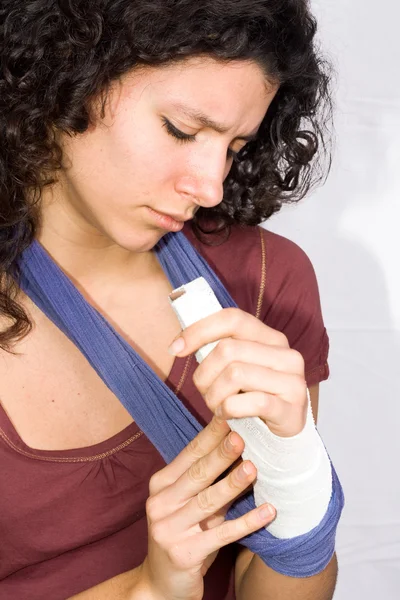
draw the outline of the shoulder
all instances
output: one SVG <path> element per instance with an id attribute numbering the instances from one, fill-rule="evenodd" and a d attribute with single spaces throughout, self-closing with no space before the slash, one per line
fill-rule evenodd
<path id="1" fill-rule="evenodd" d="M 228 262 L 228 258 L 235 258 L 239 259 L 243 262 L 249 261 L 255 254 L 259 252 L 262 244 L 266 245 L 270 266 L 272 260 L 277 261 L 282 263 L 295 261 L 296 266 L 304 266 L 312 269 L 312 265 L 310 260 L 304 250 L 294 242 L 261 226 L 247 226 L 235 225 L 231 227 L 230 236 L 222 235 L 209 235 L 206 243 L 198 240 L 189 224 L 185 226 L 184 234 L 201 253 L 208 256 L 214 260 L 224 261 Z"/>
<path id="2" fill-rule="evenodd" d="M 307 294 L 318 293 L 316 278 L 312 264 L 306 253 L 294 242 L 284 237 L 259 226 L 236 226 L 231 227 L 231 232 L 228 238 L 210 237 L 211 245 L 200 241 L 196 238 L 191 228 L 185 228 L 185 234 L 195 247 L 215 271 L 238 304 L 246 310 L 255 314 L 261 292 L 264 311 L 274 301 L 289 290 L 295 290 L 299 293 Z"/>
<path id="3" fill-rule="evenodd" d="M 317 279 L 314 268 L 310 259 L 304 250 L 294 242 L 284 237 L 264 229 L 263 234 L 265 253 L 265 264 L 267 281 L 265 303 L 264 309 L 268 312 L 276 308 L 283 312 L 289 309 L 295 310 L 301 300 L 304 311 L 308 305 L 310 311 L 320 310 L 320 297 Z"/>
<path id="4" fill-rule="evenodd" d="M 301 247 L 291 240 L 273 232 L 263 228 L 262 233 L 264 240 L 269 269 L 276 271 L 287 277 L 295 277 L 307 275 L 314 278 L 315 274 L 311 261 L 306 253 Z"/>
<path id="5" fill-rule="evenodd" d="M 326 330 L 322 313 L 319 289 L 316 274 L 311 261 L 305 251 L 292 241 L 269 231 L 263 231 L 266 257 L 266 282 L 262 308 L 260 318 L 269 326 L 284 333 L 288 339 L 290 347 L 299 351 L 303 356 L 305 363 L 306 379 L 309 387 L 329 378 L 328 356 L 329 352 L 329 338 Z"/>
<path id="6" fill-rule="evenodd" d="M 187 237 L 215 271 L 240 308 L 255 315 L 270 327 L 284 333 L 288 339 L 290 346 L 301 352 L 306 362 L 307 379 L 310 384 L 317 383 L 328 377 L 329 371 L 327 363 L 329 342 L 322 315 L 318 283 L 312 263 L 304 250 L 291 240 L 258 226 L 254 227 L 233 226 L 229 238 L 211 245 L 200 242 L 189 229 L 184 230 Z"/>
<path id="7" fill-rule="evenodd" d="M 223 235 L 207 236 L 207 242 L 199 241 L 190 227 L 184 229 L 185 234 L 193 245 L 213 269 L 238 305 L 248 312 L 255 314 L 260 287 L 262 263 L 262 231 L 260 227 L 240 226 L 236 225 L 231 228 L 229 236 Z"/>

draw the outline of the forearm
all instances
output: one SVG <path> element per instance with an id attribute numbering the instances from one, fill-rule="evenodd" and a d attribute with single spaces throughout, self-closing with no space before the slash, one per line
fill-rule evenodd
<path id="1" fill-rule="evenodd" d="M 312 577 L 306 578 L 295 578 L 286 576 L 278 573 L 269 568 L 258 556 L 254 556 L 242 577 L 240 583 L 236 592 L 237 600 L 247 600 L 250 598 L 257 598 L 257 600 L 332 600 L 335 589 L 338 569 L 336 554 L 324 571 Z"/>
<path id="2" fill-rule="evenodd" d="M 142 576 L 142 564 L 140 567 L 119 575 L 85 591 L 71 597 L 67 600 L 154 600 Z"/>

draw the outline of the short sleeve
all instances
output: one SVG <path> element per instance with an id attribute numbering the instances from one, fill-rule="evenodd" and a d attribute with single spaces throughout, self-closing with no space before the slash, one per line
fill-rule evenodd
<path id="1" fill-rule="evenodd" d="M 262 299 L 260 318 L 269 326 L 285 334 L 291 348 L 295 349 L 301 353 L 305 362 L 305 370 L 308 387 L 327 379 L 329 375 L 328 357 L 329 349 L 329 340 L 322 316 L 319 289 L 314 269 L 310 260 L 305 252 L 293 242 L 283 237 L 264 229 L 262 233 L 262 251 L 265 256 L 263 267 L 265 271 L 265 287 Z"/>

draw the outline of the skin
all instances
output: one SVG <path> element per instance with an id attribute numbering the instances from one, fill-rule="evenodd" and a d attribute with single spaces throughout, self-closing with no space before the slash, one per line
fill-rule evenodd
<path id="1" fill-rule="evenodd" d="M 154 244 L 167 232 L 151 217 L 148 207 L 189 220 L 200 207 L 210 208 L 222 201 L 223 183 L 232 163 L 231 151 L 238 152 L 257 131 L 277 90 L 257 65 L 243 62 L 222 64 L 206 57 L 171 66 L 132 73 L 111 88 L 104 117 L 99 117 L 85 134 L 73 136 L 59 135 L 64 154 L 64 168 L 58 175 L 58 183 L 43 192 L 39 240 L 86 296 L 142 354 L 161 376 L 168 374 L 174 355 L 184 356 L 215 339 L 223 340 L 195 372 L 195 384 L 214 413 L 220 407 L 222 419 L 216 418 L 176 459 L 151 479 L 148 503 L 149 551 L 145 563 L 138 568 L 77 596 L 83 600 L 93 598 L 134 598 L 201 599 L 203 590 L 203 577 L 220 548 L 272 521 L 273 512 L 261 519 L 257 510 L 226 524 L 223 518 L 229 504 L 255 480 L 256 468 L 246 460 L 248 472 L 243 479 L 238 476 L 244 465 L 234 466 L 243 449 L 243 440 L 235 433 L 230 434 L 231 449 L 225 445 L 229 429 L 223 418 L 258 415 L 279 435 L 290 436 L 303 429 L 307 401 L 303 359 L 288 344 L 285 337 L 239 309 L 225 309 L 217 319 L 209 317 L 177 336 L 180 328 L 163 306 L 170 286 L 153 253 Z M 109 428 L 118 409 L 117 403 L 105 402 L 101 419 Z M 177 141 L 165 127 L 165 118 L 186 135 L 196 136 L 192 141 Z M 178 103 L 219 123 L 218 130 L 189 116 Z M 81 439 L 82 445 L 90 445 L 116 432 L 104 429 Z M 36 447 L 47 447 L 50 434 L 35 427 Z M 86 405 L 87 415 L 100 414 L 93 398 Z M 49 417 L 49 432 L 61 423 L 59 415 Z M 231 473 L 213 486 L 215 479 L 233 465 Z M 140 323 L 131 323 L 131 314 L 140 311 Z M 68 448 L 76 439 L 69 437 L 63 441 Z M 14 414 L 15 420 L 23 424 L 23 415 Z M 168 354 L 167 347 L 176 335 L 176 339 Z M 54 437 L 54 444 L 60 444 L 60 434 Z M 254 579 L 260 576 L 260 567 L 256 567 Z"/>
<path id="2" fill-rule="evenodd" d="M 276 92 L 276 87 L 268 82 L 259 67 L 252 63 L 236 63 L 224 65 L 210 59 L 192 59 L 186 63 L 159 69 L 152 69 L 126 76 L 120 84 L 114 84 L 107 104 L 105 117 L 84 134 L 71 137 L 61 136 L 66 168 L 60 174 L 58 185 L 45 192 L 43 200 L 41 241 L 66 268 L 78 278 L 90 271 L 93 278 L 99 270 L 122 270 L 129 264 L 138 272 L 151 266 L 151 250 L 165 232 L 154 224 L 148 215 L 147 206 L 165 213 L 180 215 L 186 220 L 191 219 L 199 207 L 213 207 L 222 201 L 223 182 L 229 171 L 233 160 L 228 150 L 239 152 L 246 143 L 242 138 L 255 134 Z M 174 107 L 178 103 L 205 114 L 226 127 L 226 132 L 222 134 L 191 119 L 180 109 Z M 194 142 L 182 143 L 169 135 L 164 123 L 164 117 L 184 133 L 197 136 Z M 102 260 L 100 268 L 97 262 L 100 254 Z"/>

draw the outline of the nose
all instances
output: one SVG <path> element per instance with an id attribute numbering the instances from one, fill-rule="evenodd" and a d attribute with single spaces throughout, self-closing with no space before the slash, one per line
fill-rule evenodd
<path id="1" fill-rule="evenodd" d="M 180 195 L 189 196 L 194 203 L 200 207 L 211 208 L 219 204 L 223 198 L 223 183 L 229 171 L 229 166 L 225 149 L 225 153 L 219 152 L 212 152 L 206 153 L 201 157 L 197 156 L 195 161 L 191 162 L 176 182 L 175 189 Z"/>

